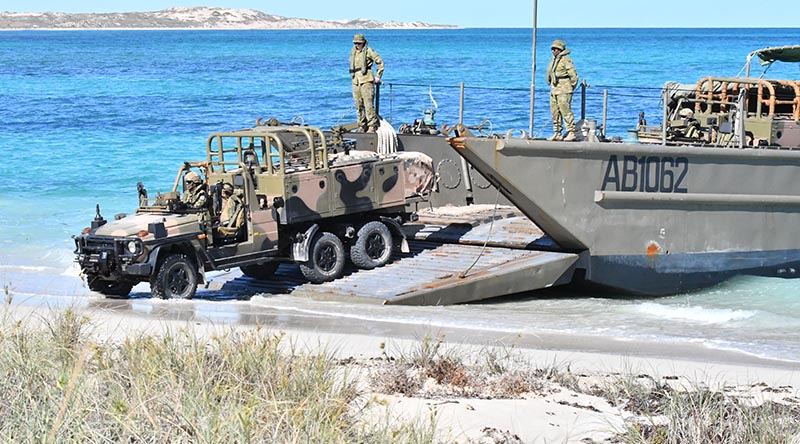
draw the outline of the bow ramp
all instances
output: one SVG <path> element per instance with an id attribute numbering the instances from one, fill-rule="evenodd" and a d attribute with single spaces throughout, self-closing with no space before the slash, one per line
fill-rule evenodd
<path id="1" fill-rule="evenodd" d="M 247 287 L 256 294 L 281 293 L 320 299 L 342 299 L 389 304 L 416 305 L 446 305 L 476 301 L 545 288 L 570 282 L 579 255 L 552 251 L 557 246 L 516 209 L 507 206 L 496 212 L 492 206 L 476 206 L 466 215 L 463 209 L 452 209 L 458 214 L 439 211 L 433 213 L 422 212 L 420 223 L 404 226 L 410 241 L 411 253 L 396 256 L 390 264 L 373 270 L 352 271 L 342 278 L 331 282 L 316 285 L 305 282 L 294 265 L 286 264 L 281 266 L 273 279 L 263 282 L 240 276 L 224 283 L 220 288 L 227 291 Z"/>

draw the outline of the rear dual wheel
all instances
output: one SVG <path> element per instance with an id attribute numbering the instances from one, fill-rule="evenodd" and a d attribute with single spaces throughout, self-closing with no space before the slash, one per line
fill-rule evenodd
<path id="1" fill-rule="evenodd" d="M 366 269 L 371 269 L 385 265 L 390 260 L 393 249 L 393 239 L 387 226 L 383 223 L 379 221 L 372 221 L 365 224 L 358 230 L 355 241 L 350 248 L 350 259 L 357 268 Z"/>

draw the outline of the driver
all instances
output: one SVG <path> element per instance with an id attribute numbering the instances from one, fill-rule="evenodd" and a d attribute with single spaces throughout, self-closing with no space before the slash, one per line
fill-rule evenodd
<path id="1" fill-rule="evenodd" d="M 184 193 L 181 197 L 181 202 L 185 204 L 188 208 L 202 208 L 206 205 L 208 198 L 203 182 L 199 175 L 195 172 L 191 171 L 184 176 Z"/>

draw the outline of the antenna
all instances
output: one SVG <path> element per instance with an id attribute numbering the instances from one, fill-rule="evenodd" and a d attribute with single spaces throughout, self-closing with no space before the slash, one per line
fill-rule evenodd
<path id="1" fill-rule="evenodd" d="M 530 97 L 530 115 L 529 130 L 528 134 L 532 137 L 533 133 L 534 123 L 535 83 L 536 61 L 537 26 L 537 0 L 533 0 L 533 16 L 532 39 L 532 63 L 531 74 Z"/>

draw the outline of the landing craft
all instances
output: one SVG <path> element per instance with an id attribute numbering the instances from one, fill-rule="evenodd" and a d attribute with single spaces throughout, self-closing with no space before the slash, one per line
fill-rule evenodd
<path id="1" fill-rule="evenodd" d="M 800 240 L 794 230 L 800 221 L 800 81 L 771 80 L 746 76 L 730 78 L 707 77 L 690 86 L 668 83 L 664 88 L 664 121 L 661 127 L 648 127 L 643 121 L 627 143 L 615 143 L 587 132 L 585 141 L 567 143 L 525 138 L 479 138 L 464 132 L 448 140 L 455 150 L 550 237 L 562 251 L 578 254 L 571 281 L 582 281 L 625 292 L 648 295 L 668 295 L 709 286 L 738 274 L 797 277 L 800 265 Z M 756 55 L 763 64 L 800 61 L 800 46 L 765 48 L 748 55 L 748 65 Z"/>

